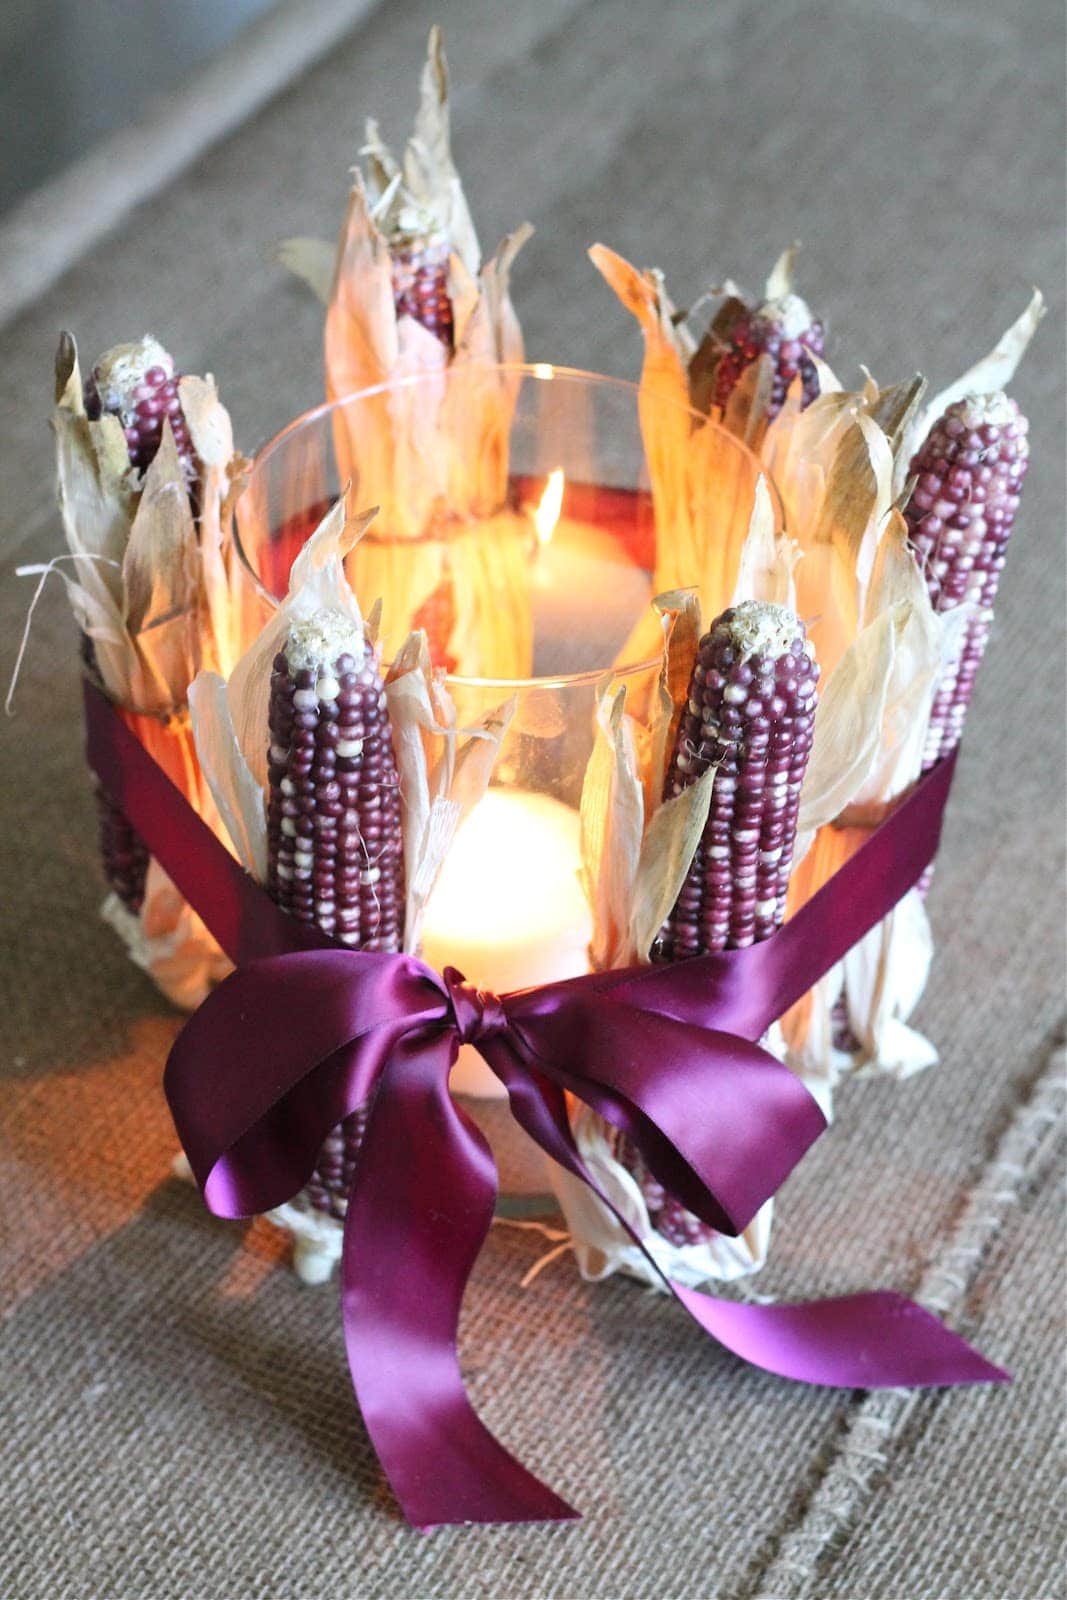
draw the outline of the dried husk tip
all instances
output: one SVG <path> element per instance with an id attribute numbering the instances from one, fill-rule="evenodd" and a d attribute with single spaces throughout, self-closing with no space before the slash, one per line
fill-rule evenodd
<path id="1" fill-rule="evenodd" d="M 448 75 L 439 29 L 431 32 L 414 133 L 397 161 L 371 121 L 330 268 L 325 268 L 326 245 L 292 239 L 280 248 L 284 263 L 326 294 L 325 359 L 327 397 L 334 400 L 408 377 L 424 377 L 420 385 L 396 388 L 337 414 L 334 442 L 342 477 L 371 485 L 381 510 L 374 536 L 360 543 L 351 562 L 353 588 L 384 600 L 383 632 L 391 652 L 399 649 L 413 619 L 432 614 L 443 626 L 431 639 L 434 661 L 469 675 L 523 677 L 531 670 L 532 648 L 523 544 L 507 515 L 508 464 L 506 446 L 514 404 L 514 384 L 490 368 L 523 361 L 522 333 L 508 293 L 512 264 L 531 230 L 523 224 L 484 262 L 450 147 Z M 501 514 L 498 538 L 482 527 L 465 536 L 462 523 Z"/>

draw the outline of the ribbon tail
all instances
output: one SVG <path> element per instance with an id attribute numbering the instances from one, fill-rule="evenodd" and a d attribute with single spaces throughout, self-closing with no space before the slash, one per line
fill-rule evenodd
<path id="1" fill-rule="evenodd" d="M 495 1069 L 508 1088 L 513 1115 L 548 1155 L 589 1187 L 634 1241 L 664 1284 L 708 1335 L 748 1363 L 783 1377 L 824 1386 L 854 1388 L 937 1386 L 1010 1381 L 1010 1375 L 990 1362 L 918 1304 L 894 1292 L 876 1291 L 817 1301 L 788 1304 L 756 1305 L 724 1299 L 682 1286 L 666 1276 L 638 1234 L 591 1175 L 574 1142 L 562 1095 L 534 1082 L 521 1059 L 493 1043 L 489 1049 Z"/>
<path id="2" fill-rule="evenodd" d="M 490 1225 L 496 1193 L 496 1167 L 479 1130 L 450 1099 L 447 1082 L 454 1046 L 452 1036 L 441 1032 L 436 1039 L 412 1038 L 395 1047 L 368 1122 L 346 1220 L 341 1269 L 342 1316 L 349 1364 L 363 1419 L 379 1459 L 407 1519 L 422 1531 L 446 1524 L 566 1520 L 579 1514 L 518 1462 L 481 1423 L 466 1394 L 455 1344 L 464 1287 Z"/>
<path id="3" fill-rule="evenodd" d="M 864 1388 L 941 1386 L 1010 1381 L 1010 1375 L 992 1363 L 918 1304 L 894 1292 L 878 1291 L 803 1303 L 756 1305 L 717 1298 L 669 1281 L 672 1292 L 707 1333 L 745 1362 L 786 1378 L 823 1386 Z"/>

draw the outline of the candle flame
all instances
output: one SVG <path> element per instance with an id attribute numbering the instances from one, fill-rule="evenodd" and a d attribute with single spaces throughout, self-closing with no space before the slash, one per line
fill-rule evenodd
<path id="1" fill-rule="evenodd" d="M 541 499 L 533 514 L 533 519 L 539 545 L 544 546 L 550 542 L 559 520 L 562 506 L 565 482 L 564 472 L 562 468 L 556 468 L 549 473 Z"/>

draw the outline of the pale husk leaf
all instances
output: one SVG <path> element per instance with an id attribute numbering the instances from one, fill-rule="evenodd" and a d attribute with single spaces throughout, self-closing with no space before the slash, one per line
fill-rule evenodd
<path id="1" fill-rule="evenodd" d="M 801 789 L 795 862 L 803 860 L 815 831 L 832 822 L 852 800 L 875 768 L 881 749 L 883 719 L 901 630 L 907 625 L 907 602 L 900 602 L 874 619 L 846 650 L 821 693 L 816 710 L 812 751 Z"/>
<path id="2" fill-rule="evenodd" d="M 429 35 L 427 57 L 420 84 L 420 100 L 413 136 L 405 152 L 404 173 L 406 185 L 423 205 L 434 210 L 451 245 L 471 273 L 477 273 L 480 262 L 479 243 L 460 180 L 452 159 L 450 141 L 449 76 L 440 28 L 435 25 Z"/>
<path id="3" fill-rule="evenodd" d="M 192 554 L 195 549 L 195 530 L 186 484 L 169 421 L 165 419 L 159 447 L 145 475 L 143 491 L 129 531 L 122 567 L 127 628 L 136 635 L 178 611 L 191 611 L 197 602 L 196 567 Z M 176 698 L 183 698 L 184 689 L 195 673 L 190 672 Z"/>
<path id="4" fill-rule="evenodd" d="M 710 767 L 698 781 L 661 804 L 651 819 L 643 839 L 635 882 L 631 920 L 631 942 L 634 960 L 647 961 L 652 945 L 675 904 L 700 841 L 710 808 L 715 769 Z"/>
<path id="5" fill-rule="evenodd" d="M 610 686 L 598 700 L 594 747 L 586 768 L 580 806 L 583 887 L 592 912 L 594 930 L 590 954 L 595 971 L 626 965 L 631 956 L 630 924 L 644 827 L 644 798 L 639 774 L 632 720 L 625 714 L 625 688 Z"/>
<path id="6" fill-rule="evenodd" d="M 663 655 L 648 743 L 648 758 L 644 775 L 645 810 L 650 816 L 660 802 L 678 727 L 685 707 L 701 633 L 701 615 L 696 591 L 683 589 L 656 596 L 652 605 L 659 616 L 663 642 Z"/>
<path id="7" fill-rule="evenodd" d="M 214 671 L 202 671 L 189 688 L 189 706 L 199 762 L 238 859 L 248 872 L 261 884 L 266 880 L 268 863 L 266 814 L 262 787 L 253 775 L 243 754 L 235 732 L 225 680 Z"/>
<path id="8" fill-rule="evenodd" d="M 934 425 L 952 404 L 970 395 L 989 395 L 1006 388 L 1013 378 L 1019 363 L 1026 351 L 1047 308 L 1041 291 L 1035 288 L 1027 308 L 1005 332 L 995 347 L 952 383 L 935 395 L 925 407 L 912 419 L 898 457 L 895 491 L 899 494 L 905 483 L 912 459 Z"/>
<path id="9" fill-rule="evenodd" d="M 766 1260 L 774 1201 L 768 1201 L 741 1235 L 735 1238 L 715 1233 L 707 1242 L 694 1246 L 673 1246 L 654 1231 L 640 1188 L 631 1174 L 614 1158 L 605 1123 L 594 1113 L 583 1107 L 574 1118 L 574 1136 L 581 1158 L 598 1185 L 637 1234 L 665 1275 L 689 1287 L 698 1287 L 708 1281 L 732 1281 L 758 1270 Z M 570 1243 L 583 1279 L 597 1282 L 618 1271 L 665 1292 L 663 1281 L 621 1225 L 586 1185 L 553 1163 L 551 1167 L 552 1184 L 571 1234 Z"/>
<path id="10" fill-rule="evenodd" d="M 937 1048 L 920 1032 L 907 1023 L 925 988 L 932 961 L 933 941 L 922 896 L 913 888 L 877 929 L 851 949 L 843 962 L 844 988 L 850 1027 L 861 1046 L 859 1062 L 855 1066 L 856 1075 L 881 1074 L 903 1079 L 938 1062 Z"/>
<path id="11" fill-rule="evenodd" d="M 494 709 L 469 728 L 457 728 L 455 709 L 441 675 L 432 669 L 424 633 L 416 630 L 404 644 L 387 676 L 385 688 L 400 783 L 406 884 L 404 949 L 417 952 L 425 909 L 457 828 L 487 790 L 502 741 L 514 715 L 514 700 Z"/>
<path id="12" fill-rule="evenodd" d="M 791 293 L 796 257 L 800 249 L 799 242 L 794 241 L 779 257 L 766 281 L 763 299 L 768 303 L 783 299 Z"/>
<path id="13" fill-rule="evenodd" d="M 796 605 L 794 570 L 801 557 L 799 546 L 784 534 L 777 531 L 769 489 L 765 478 L 761 474 L 757 481 L 754 505 L 747 535 L 741 548 L 737 579 L 730 604 L 734 605 L 751 600 L 774 603 L 795 611 Z"/>

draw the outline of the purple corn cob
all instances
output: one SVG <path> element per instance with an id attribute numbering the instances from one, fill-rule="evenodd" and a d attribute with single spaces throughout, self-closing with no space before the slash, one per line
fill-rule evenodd
<path id="1" fill-rule="evenodd" d="M 707 403 L 723 408 L 744 371 L 764 354 L 772 358 L 773 380 L 768 415 L 771 419 L 779 413 L 792 382 L 799 373 L 803 387 L 803 405 L 809 405 L 819 394 L 818 376 L 810 353 L 821 356 L 824 348 L 824 327 L 798 295 L 790 294 L 752 306 L 737 298 L 728 300 L 716 318 L 709 333 L 713 363 Z"/>
<path id="2" fill-rule="evenodd" d="M 197 469 L 192 444 L 182 409 L 178 389 L 181 375 L 175 372 L 172 356 L 151 336 L 147 335 L 137 343 L 115 346 L 98 360 L 85 384 L 85 407 L 91 419 L 105 413 L 117 416 L 123 426 L 132 467 L 143 475 L 154 458 L 161 440 L 164 418 L 169 419 L 178 452 L 190 489 L 194 488 Z"/>
<path id="3" fill-rule="evenodd" d="M 398 776 L 382 681 L 372 647 L 349 618 L 338 612 L 322 612 L 291 628 L 283 650 L 274 658 L 269 711 L 268 889 L 275 901 L 294 917 L 316 925 L 353 949 L 394 952 L 400 949 L 403 928 L 404 885 Z M 366 1118 L 356 1111 L 328 1137 L 307 1192 L 315 1207 L 342 1218 Z"/>
<path id="4" fill-rule="evenodd" d="M 916 483 L 905 511 L 911 542 L 923 572 L 934 609 L 942 613 L 968 601 L 976 606 L 976 614 L 967 628 L 960 657 L 939 685 L 932 709 L 923 766 L 925 772 L 959 743 L 978 668 L 988 639 L 994 600 L 1028 462 L 1027 421 L 1014 401 L 999 391 L 991 395 L 970 396 L 950 406 L 934 426 L 910 465 Z"/>
<path id="5" fill-rule="evenodd" d="M 407 315 L 427 329 L 451 352 L 453 342 L 453 310 L 448 288 L 449 244 L 443 234 L 433 233 L 420 237 L 398 231 L 390 242 L 395 307 L 397 316 Z"/>
<path id="6" fill-rule="evenodd" d="M 762 602 L 745 602 L 724 612 L 701 641 L 665 790 L 665 799 L 682 792 L 714 765 L 717 770 L 710 811 L 704 833 L 677 902 L 653 950 L 652 960 L 666 962 L 746 946 L 770 936 L 782 922 L 796 830 L 800 786 L 811 747 L 818 671 L 801 622 L 786 608 Z"/>
<path id="7" fill-rule="evenodd" d="M 764 602 L 745 602 L 724 612 L 700 643 L 664 793 L 667 800 L 697 781 L 712 766 L 716 771 L 710 811 L 700 843 L 676 903 L 652 951 L 653 962 L 668 962 L 750 945 L 771 936 L 783 923 L 796 832 L 800 789 L 812 744 L 818 668 L 801 622 L 789 609 Z M 712 1235 L 708 1227 L 664 1193 L 626 1137 L 616 1135 L 616 1151 L 641 1187 L 655 1230 L 674 1244 L 698 1244 Z"/>

